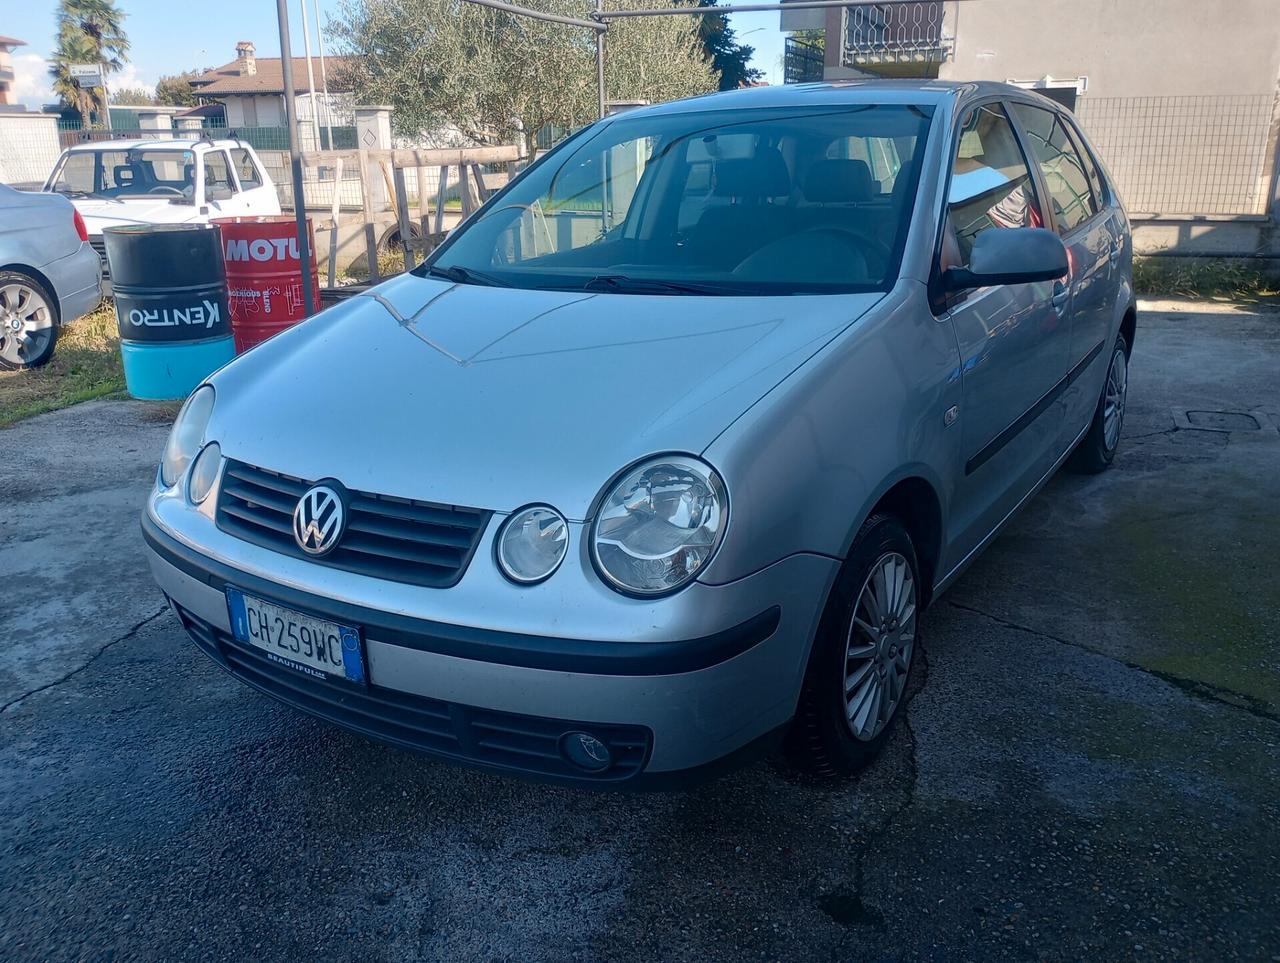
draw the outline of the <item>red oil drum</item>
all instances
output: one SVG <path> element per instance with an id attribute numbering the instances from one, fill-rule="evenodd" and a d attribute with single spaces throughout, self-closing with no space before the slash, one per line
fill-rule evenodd
<path id="1" fill-rule="evenodd" d="M 295 217 L 286 215 L 218 218 L 212 221 L 221 227 L 226 267 L 232 332 L 237 353 L 241 353 L 306 317 L 303 284 Z M 307 224 L 310 252 L 309 276 L 306 282 L 312 286 L 314 310 L 319 311 L 320 302 L 313 227 L 308 217 Z"/>

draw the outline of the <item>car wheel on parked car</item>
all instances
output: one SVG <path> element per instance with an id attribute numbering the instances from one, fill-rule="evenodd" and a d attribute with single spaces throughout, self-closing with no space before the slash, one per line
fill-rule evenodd
<path id="1" fill-rule="evenodd" d="M 37 279 L 18 271 L 0 271 L 0 368 L 12 370 L 38 367 L 47 363 L 52 356 L 58 335 L 58 321 L 54 299 L 47 289 Z"/>
<path id="2" fill-rule="evenodd" d="M 893 515 L 875 514 L 863 524 L 828 599 L 811 653 L 796 718 L 788 737 L 790 756 L 799 767 L 823 775 L 849 775 L 867 766 L 879 752 L 901 711 L 916 647 L 920 579 L 915 549 L 905 526 Z"/>
<path id="3" fill-rule="evenodd" d="M 1119 445 L 1127 397 L 1127 373 L 1128 351 L 1124 336 L 1119 335 L 1114 345 L 1106 379 L 1089 429 L 1071 457 L 1068 466 L 1077 473 L 1096 474 L 1106 470 L 1112 463 Z"/>

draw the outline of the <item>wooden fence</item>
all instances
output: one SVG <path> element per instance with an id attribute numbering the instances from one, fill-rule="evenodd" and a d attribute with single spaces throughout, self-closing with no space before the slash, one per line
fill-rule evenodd
<path id="1" fill-rule="evenodd" d="M 506 182 L 523 154 L 517 145 L 455 149 L 370 149 L 303 152 L 304 180 L 309 172 L 316 172 L 316 180 L 334 182 L 329 218 L 316 224 L 316 229 L 329 231 L 328 287 L 335 287 L 340 232 L 357 227 L 363 235 L 371 284 L 382 278 L 378 265 L 378 227 L 386 224 L 388 211 L 395 217 L 406 271 L 443 240 L 446 198 L 454 171 L 464 218 Z M 354 212 L 343 204 L 339 188 L 345 172 L 354 169 L 359 172 L 360 204 Z M 423 187 L 416 194 L 416 215 L 410 202 L 406 172 L 416 172 L 414 180 Z M 437 175 L 434 194 L 424 188 L 431 179 L 430 174 Z"/>

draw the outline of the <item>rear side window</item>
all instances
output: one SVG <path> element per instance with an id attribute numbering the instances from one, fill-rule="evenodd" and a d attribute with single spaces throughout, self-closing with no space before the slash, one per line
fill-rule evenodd
<path id="1" fill-rule="evenodd" d="M 1055 211 L 1059 233 L 1067 233 L 1096 213 L 1098 209 L 1085 165 L 1073 144 L 1064 119 L 1056 112 L 1016 102 L 1011 106 L 1027 135 L 1031 151 L 1035 154 L 1044 178 L 1045 186 Z"/>
<path id="2" fill-rule="evenodd" d="M 1100 171 L 1090 151 L 1086 146 L 1078 128 L 1071 126 L 1070 130 L 1072 141 L 1081 159 L 1093 190 L 1095 199 L 1099 207 L 1107 203 L 1107 195 Z"/>
<path id="3" fill-rule="evenodd" d="M 263 186 L 262 178 L 251 156 L 246 149 L 234 149 L 231 154 L 240 185 L 242 190 L 249 190 Z"/>
<path id="4" fill-rule="evenodd" d="M 1009 120 L 999 105 L 987 105 L 973 109 L 963 121 L 953 168 L 948 200 L 950 232 L 958 249 L 947 266 L 967 267 L 975 238 L 984 231 L 999 228 L 1037 227 L 1042 224 L 1030 172 Z"/>
<path id="5" fill-rule="evenodd" d="M 221 151 L 210 151 L 204 155 L 205 189 L 205 195 L 207 199 L 214 200 L 226 199 L 232 196 L 234 189 L 225 153 Z"/>

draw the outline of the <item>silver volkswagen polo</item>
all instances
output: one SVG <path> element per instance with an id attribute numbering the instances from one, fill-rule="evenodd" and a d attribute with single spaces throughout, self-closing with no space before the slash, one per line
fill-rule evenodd
<path id="1" fill-rule="evenodd" d="M 873 759 L 899 715 L 918 646 L 920 613 L 1065 461 L 1092 473 L 1111 463 L 1120 436 L 1135 318 L 1128 222 L 1108 175 L 1070 114 L 1036 94 L 1003 85 L 922 83 L 815 85 L 730 92 L 637 110 L 592 125 L 555 147 L 482 207 L 423 265 L 285 332 L 221 370 L 191 396 L 175 423 L 142 521 L 155 577 L 195 643 L 233 676 L 308 713 L 386 742 L 492 770 L 582 784 L 675 786 L 784 742 L 796 763 L 818 773 L 852 773 Z"/>

